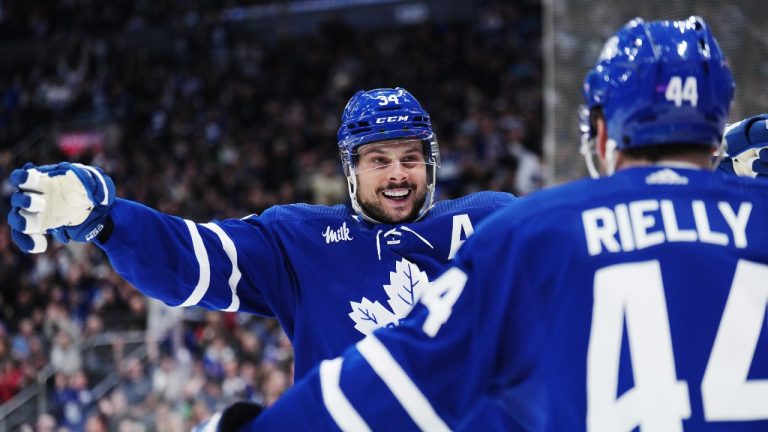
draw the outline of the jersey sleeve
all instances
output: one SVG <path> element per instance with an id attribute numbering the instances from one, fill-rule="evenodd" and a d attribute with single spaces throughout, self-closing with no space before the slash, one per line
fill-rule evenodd
<path id="1" fill-rule="evenodd" d="M 114 269 L 124 278 L 146 295 L 158 299 L 171 306 L 200 306 L 212 310 L 243 311 L 272 317 L 281 310 L 292 308 L 293 297 L 292 271 L 280 245 L 268 223 L 269 217 L 227 220 L 200 224 L 174 216 L 167 215 L 135 202 L 118 199 L 110 213 L 114 227 L 109 239 L 99 246 L 106 252 Z"/>

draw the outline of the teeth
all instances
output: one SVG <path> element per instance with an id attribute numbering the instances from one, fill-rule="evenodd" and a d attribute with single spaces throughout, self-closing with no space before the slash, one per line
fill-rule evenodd
<path id="1" fill-rule="evenodd" d="M 385 196 L 390 197 L 394 197 L 394 198 L 398 197 L 402 197 L 408 195 L 409 191 L 408 189 L 397 189 L 393 190 L 388 190 L 383 192 Z"/>

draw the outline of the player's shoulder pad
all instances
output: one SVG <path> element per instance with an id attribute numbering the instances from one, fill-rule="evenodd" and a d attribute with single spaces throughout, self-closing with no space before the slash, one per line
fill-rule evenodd
<path id="1" fill-rule="evenodd" d="M 300 222 L 306 220 L 315 220 L 328 218 L 333 219 L 346 218 L 352 216 L 351 207 L 340 204 L 332 206 L 297 203 L 298 204 L 278 205 L 266 209 L 260 216 L 252 215 L 244 219 L 254 220 L 263 223 L 269 223 L 273 221 L 294 222 Z"/>
<path id="2" fill-rule="evenodd" d="M 494 225 L 512 228 L 518 225 L 540 220 L 544 216 L 549 216 L 553 214 L 560 214 L 567 209 L 583 205 L 583 198 L 588 191 L 595 186 L 593 182 L 600 181 L 588 178 L 574 181 L 557 187 L 541 190 L 513 201 L 483 221 L 481 225 L 476 228 L 476 234 L 482 225 Z"/>
<path id="3" fill-rule="evenodd" d="M 505 192 L 485 191 L 481 191 L 470 194 L 460 198 L 449 200 L 438 201 L 429 212 L 433 215 L 439 215 L 449 213 L 454 213 L 471 209 L 481 208 L 498 209 L 515 202 L 517 199 L 514 195 Z"/>

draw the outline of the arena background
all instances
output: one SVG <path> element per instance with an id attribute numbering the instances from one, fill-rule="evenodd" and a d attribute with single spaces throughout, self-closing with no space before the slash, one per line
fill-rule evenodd
<path id="1" fill-rule="evenodd" d="M 10 170 L 28 161 L 41 164 L 67 159 L 101 166 L 114 177 L 120 195 L 196 221 L 245 216 L 276 204 L 296 202 L 333 203 L 347 200 L 335 147 L 335 133 L 344 103 L 359 88 L 400 85 L 412 91 L 430 113 L 441 143 L 440 197 L 449 198 L 482 189 L 506 190 L 521 195 L 584 175 L 576 123 L 582 77 L 595 60 L 604 40 L 629 18 L 680 18 L 699 13 L 709 22 L 728 57 L 737 79 L 737 94 L 731 117 L 732 121 L 768 106 L 764 89 L 768 35 L 761 27 L 762 4 L 754 0 L 735 2 L 716 1 L 500 0 L 452 0 L 160 1 L 49 0 L 36 2 L 0 1 L 0 215 L 0 431 L 184 431 L 234 399 L 249 399 L 270 405 L 291 383 L 292 350 L 276 321 L 238 314 L 172 309 L 147 299 L 113 273 L 101 251 L 89 245 L 52 245 L 44 255 L 24 255 L 10 243 L 7 223 Z"/>

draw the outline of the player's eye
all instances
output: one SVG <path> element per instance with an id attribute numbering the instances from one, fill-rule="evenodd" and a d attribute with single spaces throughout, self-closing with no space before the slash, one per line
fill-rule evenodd
<path id="1" fill-rule="evenodd" d="M 390 164 L 391 162 L 388 158 L 382 157 L 376 157 L 371 160 L 371 162 L 375 167 L 380 168 L 384 167 Z"/>
<path id="2" fill-rule="evenodd" d="M 382 169 L 386 167 L 392 163 L 391 159 L 387 157 L 383 156 L 369 156 L 371 157 L 364 158 L 361 162 L 361 167 L 363 170 Z"/>
<path id="3" fill-rule="evenodd" d="M 405 155 L 401 160 L 401 163 L 404 167 L 409 168 L 413 168 L 424 161 L 422 159 L 419 155 L 413 154 L 409 155 Z"/>

